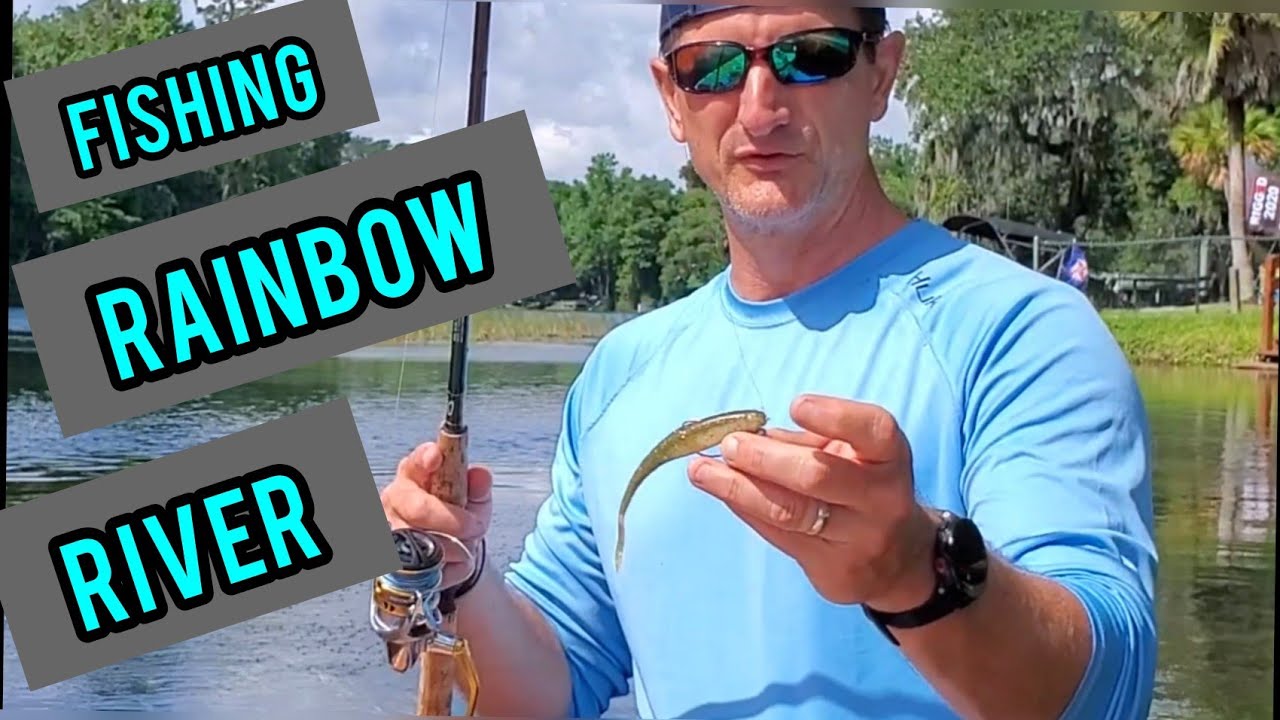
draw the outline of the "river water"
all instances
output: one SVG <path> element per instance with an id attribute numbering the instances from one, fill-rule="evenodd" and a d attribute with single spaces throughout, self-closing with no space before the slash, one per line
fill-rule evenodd
<path id="1" fill-rule="evenodd" d="M 1188 370 L 1141 370 L 1139 375 L 1152 420 L 1157 455 L 1155 484 L 1158 541 L 1161 558 L 1158 607 L 1161 638 L 1158 689 L 1151 717 L 1238 720 L 1273 717 L 1276 426 L 1276 376 Z M 342 396 L 349 400 L 378 485 L 388 483 L 400 455 L 433 433 L 444 410 L 445 352 L 438 348 L 383 348 L 353 353 L 68 439 L 62 439 L 31 342 L 10 337 L 8 360 L 8 496 L 10 505 L 74 482 L 110 473 Z M 5 708 L 145 710 L 413 712 L 416 672 L 399 675 L 387 668 L 384 652 L 367 626 L 367 585 L 359 585 L 32 692 L 28 690 L 6 624 L 3 655 Z M 495 525 L 489 542 L 494 562 L 504 566 L 514 558 L 545 494 L 563 395 L 588 347 L 497 345 L 473 349 L 468 406 L 472 457 L 496 470 Z M 608 716 L 628 717 L 635 709 L 629 697 L 616 700 Z"/>

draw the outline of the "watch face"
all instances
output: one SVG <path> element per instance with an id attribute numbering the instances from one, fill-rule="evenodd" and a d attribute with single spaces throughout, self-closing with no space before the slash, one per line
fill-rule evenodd
<path id="1" fill-rule="evenodd" d="M 980 594 L 986 579 L 987 569 L 987 557 L 985 543 L 976 525 L 968 518 L 957 518 L 952 522 L 945 537 L 944 546 L 951 572 L 958 587 L 965 593 L 975 597 Z"/>

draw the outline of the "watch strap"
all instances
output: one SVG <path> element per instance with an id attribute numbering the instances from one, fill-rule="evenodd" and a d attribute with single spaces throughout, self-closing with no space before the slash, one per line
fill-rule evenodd
<path id="1" fill-rule="evenodd" d="M 877 611 L 863 605 L 864 612 L 872 622 L 894 645 L 899 645 L 898 641 L 889 630 L 889 628 L 909 629 L 928 625 L 973 602 L 973 598 L 942 583 L 940 575 L 936 589 L 924 603 L 910 610 L 892 613 Z"/>
<path id="2" fill-rule="evenodd" d="M 971 604 L 976 598 L 957 586 L 953 568 L 949 563 L 946 540 L 960 518 L 948 511 L 941 511 L 941 522 L 936 531 L 932 558 L 934 567 L 935 587 L 929 598 L 920 605 L 908 610 L 896 612 L 877 611 L 863 604 L 863 611 L 876 627 L 895 645 L 900 645 L 888 628 L 910 629 L 927 625 Z"/>

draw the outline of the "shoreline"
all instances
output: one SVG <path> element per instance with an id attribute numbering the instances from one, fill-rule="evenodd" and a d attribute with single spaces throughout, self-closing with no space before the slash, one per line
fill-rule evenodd
<path id="1" fill-rule="evenodd" d="M 1121 348 L 1129 359 L 1130 364 L 1135 367 L 1157 369 L 1228 370 L 1246 372 L 1280 372 L 1280 365 L 1259 361 L 1253 355 L 1237 358 L 1225 358 L 1210 364 L 1175 360 L 1171 361 L 1141 356 L 1134 358 L 1122 343 Z M 534 339 L 490 340 L 472 340 L 469 347 L 494 349 L 513 346 L 525 346 L 568 347 L 590 349 L 600 338 L 583 338 L 574 340 L 542 340 Z M 408 346 L 415 349 L 437 350 L 447 354 L 450 343 L 446 340 L 429 339 L 425 340 L 410 340 Z M 403 337 L 374 345 L 369 347 L 384 349 L 400 347 Z M 352 350 L 352 354 L 361 352 Z"/>
<path id="2" fill-rule="evenodd" d="M 1277 364 L 1260 362 L 1258 355 L 1261 329 L 1261 307 L 1247 306 L 1233 314 L 1225 304 L 1203 305 L 1198 313 L 1193 307 L 1138 309 L 1101 309 L 1098 313 L 1131 365 L 1136 367 L 1224 369 L 1267 373 L 1277 371 Z M 562 310 L 539 310 L 511 307 L 487 309 L 471 316 L 471 344 L 517 361 L 519 352 L 502 352 L 503 348 L 539 347 L 539 356 L 549 353 L 557 362 L 577 362 L 573 358 L 590 350 L 606 333 L 639 314 L 631 312 L 605 312 Z M 378 355 L 408 347 L 427 354 L 446 358 L 452 324 L 443 322 L 342 355 Z M 18 308 L 10 308 L 9 337 L 32 339 Z"/>
<path id="3" fill-rule="evenodd" d="M 1261 307 L 1247 305 L 1238 314 L 1230 312 L 1226 305 L 1203 305 L 1198 313 L 1194 308 L 1124 309 L 1101 309 L 1099 314 L 1130 363 L 1137 367 L 1174 368 L 1234 369 L 1273 372 L 1276 365 L 1259 362 L 1257 355 L 1261 322 Z M 472 316 L 472 344 L 476 346 L 521 345 L 570 345 L 580 347 L 591 347 L 609 330 L 619 324 L 620 312 L 610 317 L 597 313 L 570 311 L 545 311 L 505 308 L 486 311 Z M 445 323 L 379 343 L 376 347 L 409 345 L 424 348 L 448 345 L 450 324 Z"/>

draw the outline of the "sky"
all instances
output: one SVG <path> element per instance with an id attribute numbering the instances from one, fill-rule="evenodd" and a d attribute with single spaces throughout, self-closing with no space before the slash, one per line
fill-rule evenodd
<path id="1" fill-rule="evenodd" d="M 658 5 L 651 3 L 570 2 L 558 3 L 506 0 L 493 3 L 485 115 L 490 118 L 523 110 L 527 115 L 547 178 L 567 181 L 581 176 L 593 154 L 613 151 L 620 164 L 637 172 L 675 179 L 686 158 L 685 149 L 671 138 L 647 65 L 656 44 Z M 465 127 L 474 4 L 441 0 L 350 0 L 353 19 L 380 118 L 379 122 L 351 129 L 358 134 L 400 142 L 419 140 Z M 871 129 L 874 134 L 906 142 L 911 127 L 905 108 L 894 99 L 885 117 Z M 75 0 L 14 0 L 15 14 L 29 8 L 34 16 Z M 908 18 L 930 10 L 888 8 L 890 27 L 901 29 Z M 184 14 L 195 20 L 192 0 L 183 0 Z M 276 0 L 278 6 L 297 0 Z"/>

